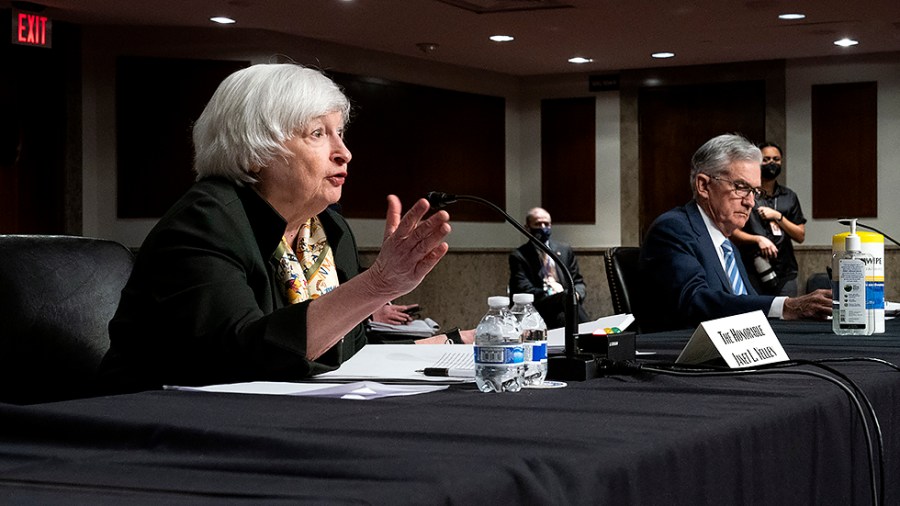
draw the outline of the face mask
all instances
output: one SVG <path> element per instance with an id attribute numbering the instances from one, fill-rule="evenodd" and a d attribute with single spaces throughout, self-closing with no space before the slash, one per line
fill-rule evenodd
<path id="1" fill-rule="evenodd" d="M 769 180 L 774 179 L 780 174 L 781 170 L 781 165 L 774 163 L 769 163 L 761 166 L 761 175 L 763 179 L 767 179 Z"/>
<path id="2" fill-rule="evenodd" d="M 551 230 L 549 226 L 545 228 L 533 228 L 529 229 L 530 233 L 540 241 L 545 243 L 549 239 L 551 235 Z"/>

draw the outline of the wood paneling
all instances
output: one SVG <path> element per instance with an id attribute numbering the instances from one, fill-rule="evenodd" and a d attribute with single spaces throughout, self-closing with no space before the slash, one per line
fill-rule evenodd
<path id="1" fill-rule="evenodd" d="M 739 133 L 755 143 L 764 142 L 766 101 L 765 82 L 760 80 L 713 84 L 657 87 L 644 87 L 639 91 L 640 213 L 640 227 L 642 240 L 653 219 L 672 208 L 682 205 L 692 198 L 689 180 L 691 158 L 696 150 L 710 138 L 727 133 Z"/>
<path id="2" fill-rule="evenodd" d="M 877 82 L 872 82 L 812 85 L 811 97 L 812 149 L 813 218 L 877 217 Z"/>
<path id="3" fill-rule="evenodd" d="M 159 218 L 192 184 L 196 176 L 192 169 L 193 162 L 192 125 L 202 112 L 213 93 L 223 79 L 235 71 L 248 66 L 250 62 L 137 57 L 123 56 L 117 60 L 116 96 L 117 100 L 117 209 L 119 218 Z"/>
<path id="4" fill-rule="evenodd" d="M 354 108 L 345 136 L 346 143 L 352 154 L 347 182 L 344 187 L 341 202 L 343 215 L 354 218 L 384 219 L 387 194 L 397 194 L 406 208 L 430 191 L 441 191 L 459 195 L 476 195 L 505 208 L 505 127 L 505 98 L 475 94 L 332 72 L 330 76 L 343 87 Z M 504 221 L 501 215 L 482 205 L 461 201 L 449 209 L 454 221 Z"/>
<path id="5" fill-rule="evenodd" d="M 546 99 L 541 102 L 541 170 L 542 206 L 548 210 L 556 223 L 595 224 L 596 194 L 595 190 L 596 130 L 595 97 L 584 98 Z"/>

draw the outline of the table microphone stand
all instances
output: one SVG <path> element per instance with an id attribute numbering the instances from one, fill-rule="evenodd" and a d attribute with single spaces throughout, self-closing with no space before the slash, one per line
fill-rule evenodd
<path id="1" fill-rule="evenodd" d="M 578 305 L 575 293 L 573 277 L 567 267 L 551 249 L 532 235 L 529 231 L 498 206 L 489 201 L 479 197 L 466 195 L 456 195 L 431 191 L 425 197 L 429 202 L 434 210 L 439 210 L 460 200 L 472 201 L 488 206 L 501 214 L 512 225 L 540 250 L 550 256 L 564 274 L 568 285 L 564 307 L 565 329 L 565 348 L 564 355 L 548 356 L 548 379 L 570 381 L 581 381 L 597 377 L 597 361 L 593 355 L 581 354 L 577 348 L 578 322 L 577 314 Z"/>

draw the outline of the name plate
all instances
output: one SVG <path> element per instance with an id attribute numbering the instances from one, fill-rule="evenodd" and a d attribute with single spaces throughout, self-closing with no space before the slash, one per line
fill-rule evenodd
<path id="1" fill-rule="evenodd" d="M 790 360 L 789 359 L 763 312 L 758 310 L 753 312 L 707 321 L 700 324 L 679 356 L 675 363 L 698 364 L 722 357 L 730 368 L 750 367 Z"/>

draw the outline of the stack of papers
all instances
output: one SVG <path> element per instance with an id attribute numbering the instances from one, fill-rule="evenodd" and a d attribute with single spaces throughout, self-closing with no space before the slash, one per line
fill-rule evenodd
<path id="1" fill-rule="evenodd" d="M 372 321 L 367 323 L 370 330 L 378 333 L 427 338 L 433 336 L 439 330 L 440 326 L 433 320 L 428 317 L 423 320 L 416 320 L 404 325 L 382 323 Z"/>
<path id="2" fill-rule="evenodd" d="M 319 381 L 388 380 L 392 381 L 457 383 L 474 381 L 474 361 L 472 366 L 473 374 L 469 377 L 426 376 L 423 372 L 425 368 L 440 367 L 439 363 L 445 363 L 452 360 L 463 364 L 467 359 L 474 358 L 473 345 L 443 344 L 418 345 L 414 344 L 377 344 L 365 346 L 336 370 L 318 375 L 311 379 Z"/>

